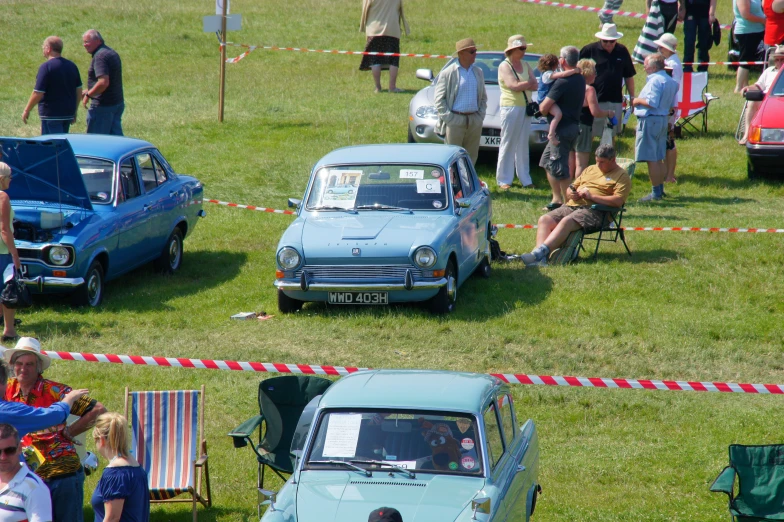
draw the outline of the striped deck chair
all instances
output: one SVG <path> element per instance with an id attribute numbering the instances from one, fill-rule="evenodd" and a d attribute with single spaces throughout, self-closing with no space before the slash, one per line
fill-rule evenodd
<path id="1" fill-rule="evenodd" d="M 126 386 L 125 393 L 125 414 L 132 426 L 132 453 L 148 474 L 151 502 L 192 502 L 193 522 L 197 521 L 197 502 L 202 503 L 206 507 L 211 507 L 211 498 L 207 458 L 207 449 L 204 434 L 204 385 L 201 390 L 149 391 L 130 392 Z M 191 499 L 180 499 L 174 498 L 184 493 L 191 494 Z M 202 481 L 206 488 L 206 497 L 202 493 Z"/>

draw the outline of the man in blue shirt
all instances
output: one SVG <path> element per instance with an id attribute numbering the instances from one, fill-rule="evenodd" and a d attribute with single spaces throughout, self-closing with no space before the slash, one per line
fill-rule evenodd
<path id="1" fill-rule="evenodd" d="M 649 174 L 653 189 L 651 193 L 639 200 L 643 202 L 662 200 L 663 195 L 663 185 L 667 172 L 667 167 L 664 161 L 666 153 L 666 144 L 669 127 L 668 119 L 677 102 L 678 83 L 669 76 L 664 70 L 665 61 L 663 55 L 658 52 L 647 56 L 644 63 L 645 70 L 648 75 L 647 82 L 640 93 L 639 97 L 632 99 L 634 113 L 638 120 L 635 148 L 635 158 L 637 162 L 643 161 L 647 162 Z"/>
<path id="2" fill-rule="evenodd" d="M 34 89 L 22 114 L 22 120 L 26 125 L 31 109 L 37 104 L 41 123 L 41 134 L 68 133 L 70 126 L 75 120 L 79 102 L 82 96 L 82 83 L 78 67 L 72 62 L 62 57 L 63 43 L 58 36 L 50 36 L 45 39 L 43 45 L 43 54 L 46 60 L 39 68 Z"/>

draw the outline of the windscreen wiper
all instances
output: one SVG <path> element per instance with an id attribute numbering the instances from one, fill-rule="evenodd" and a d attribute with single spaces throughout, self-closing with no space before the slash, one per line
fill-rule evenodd
<path id="1" fill-rule="evenodd" d="M 372 473 L 368 470 L 351 463 L 355 461 L 348 462 L 339 460 L 317 460 L 315 461 L 309 461 L 308 464 L 320 464 L 341 465 L 345 466 L 361 473 L 368 477 L 372 477 Z"/>
<path id="2" fill-rule="evenodd" d="M 354 214 L 358 213 L 354 209 L 335 206 L 318 206 L 316 207 L 310 207 L 308 210 L 320 211 L 321 210 L 342 211 Z"/>
<path id="3" fill-rule="evenodd" d="M 373 460 L 352 460 L 349 462 L 353 463 L 369 465 L 376 465 L 380 467 L 384 466 L 401 473 L 407 474 L 409 478 L 415 479 L 416 477 L 415 473 L 411 471 L 385 461 Z"/>
<path id="4" fill-rule="evenodd" d="M 388 205 L 374 204 L 372 205 L 360 205 L 354 208 L 358 210 L 391 210 L 412 212 L 411 209 L 402 207 Z"/>

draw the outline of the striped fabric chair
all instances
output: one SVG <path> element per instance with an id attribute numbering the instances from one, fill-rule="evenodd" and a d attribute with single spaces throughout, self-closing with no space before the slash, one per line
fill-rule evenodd
<path id="1" fill-rule="evenodd" d="M 211 496 L 208 470 L 206 441 L 204 437 L 204 385 L 201 390 L 149 391 L 130 392 L 126 386 L 125 393 L 125 414 L 132 426 L 132 453 L 148 474 L 151 502 L 192 502 L 193 522 L 197 521 L 197 502 L 202 503 L 206 507 L 211 507 Z M 192 499 L 180 499 L 174 498 L 184 493 L 190 494 Z M 202 481 L 206 488 L 206 497 L 202 492 Z"/>

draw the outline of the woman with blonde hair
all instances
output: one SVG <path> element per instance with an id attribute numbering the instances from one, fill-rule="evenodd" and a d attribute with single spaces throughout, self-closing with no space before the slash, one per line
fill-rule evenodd
<path id="1" fill-rule="evenodd" d="M 591 59 L 582 59 L 577 62 L 577 69 L 584 77 L 586 84 L 586 90 L 579 124 L 580 132 L 570 155 L 570 165 L 574 165 L 574 172 L 573 179 L 580 176 L 583 170 L 587 167 L 592 149 L 592 127 L 595 118 L 612 118 L 616 113 L 612 110 L 604 110 L 600 108 L 596 91 L 593 85 L 597 74 L 595 61 Z"/>
<path id="2" fill-rule="evenodd" d="M 10 186 L 12 173 L 10 166 L 0 161 L 0 236 L 2 240 L 0 244 L 0 291 L 5 284 L 2 276 L 11 262 L 17 271 L 21 271 L 21 262 L 14 242 L 13 227 L 14 210 L 11 206 L 10 199 L 6 192 Z M 2 306 L 2 312 L 4 323 L 2 342 L 9 342 L 18 340 L 15 328 L 15 310 Z"/>
<path id="3" fill-rule="evenodd" d="M 118 413 L 108 412 L 98 416 L 93 432 L 97 452 L 109 461 L 94 491 L 91 502 L 95 515 L 95 522 L 149 522 L 150 500 L 147 474 L 130 453 L 128 445 L 128 420 Z"/>

